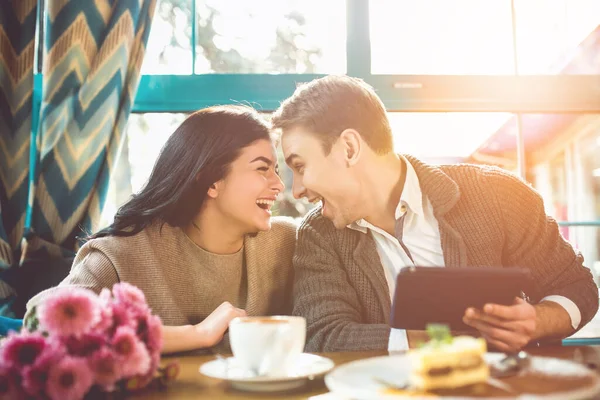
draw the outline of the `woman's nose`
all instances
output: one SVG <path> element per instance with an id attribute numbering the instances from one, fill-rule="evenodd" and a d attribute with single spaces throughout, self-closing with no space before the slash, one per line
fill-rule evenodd
<path id="1" fill-rule="evenodd" d="M 274 174 L 274 181 L 272 185 L 272 189 L 278 193 L 283 192 L 284 188 L 285 190 L 285 185 L 282 180 L 280 176 L 278 174 Z"/>

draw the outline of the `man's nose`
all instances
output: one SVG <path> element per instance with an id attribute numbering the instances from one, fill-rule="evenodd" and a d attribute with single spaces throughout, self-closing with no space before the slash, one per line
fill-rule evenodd
<path id="1" fill-rule="evenodd" d="M 294 178 L 292 187 L 293 197 L 297 199 L 301 199 L 302 197 L 306 197 L 306 190 L 304 186 L 303 185 L 302 181 L 298 180 Z"/>

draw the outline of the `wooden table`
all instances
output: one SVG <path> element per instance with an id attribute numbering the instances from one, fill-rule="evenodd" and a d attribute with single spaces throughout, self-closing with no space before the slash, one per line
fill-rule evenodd
<path id="1" fill-rule="evenodd" d="M 165 391 L 150 391 L 138 394 L 132 398 L 141 399 L 272 399 L 305 399 L 328 392 L 322 379 L 309 383 L 306 387 L 295 392 L 289 392 L 273 395 L 261 393 L 255 394 L 237 391 L 228 387 L 226 383 L 220 380 L 206 377 L 198 372 L 200 365 L 215 358 L 214 356 L 188 354 L 177 357 L 165 357 L 164 362 L 178 360 L 181 368 L 179 377 Z M 531 354 L 562 358 L 582 363 L 600 372 L 600 346 L 585 346 L 577 347 L 547 346 L 527 349 Z M 344 352 L 340 353 L 326 353 L 320 354 L 333 360 L 337 366 L 351 361 L 389 354 L 386 352 Z"/>

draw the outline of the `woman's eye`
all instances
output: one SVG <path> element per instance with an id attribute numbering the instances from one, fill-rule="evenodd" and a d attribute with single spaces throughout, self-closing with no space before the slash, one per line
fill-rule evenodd
<path id="1" fill-rule="evenodd" d="M 262 171 L 267 172 L 269 168 L 267 167 L 261 167 L 257 169 L 260 171 Z"/>

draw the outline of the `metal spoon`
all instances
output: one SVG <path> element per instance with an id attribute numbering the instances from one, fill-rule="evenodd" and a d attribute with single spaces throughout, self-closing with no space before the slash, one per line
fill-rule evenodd
<path id="1" fill-rule="evenodd" d="M 399 391 L 409 390 L 411 387 L 408 382 L 398 383 L 391 382 L 387 380 L 380 377 L 374 376 L 373 379 L 376 382 L 385 386 L 386 388 Z"/>
<path id="2" fill-rule="evenodd" d="M 509 353 L 502 359 L 497 362 L 491 364 L 491 376 L 495 378 L 503 378 L 515 375 L 521 371 L 529 367 L 531 361 L 530 357 L 528 353 L 524 351 L 520 351 L 516 353 Z"/>

